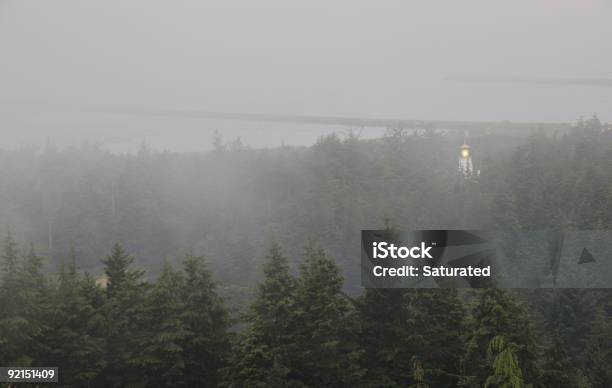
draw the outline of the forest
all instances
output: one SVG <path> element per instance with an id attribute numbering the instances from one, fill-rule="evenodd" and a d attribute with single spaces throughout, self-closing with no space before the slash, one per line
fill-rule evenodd
<path id="1" fill-rule="evenodd" d="M 363 289 L 360 284 L 359 243 L 361 229 L 495 229 L 508 231 L 548 229 L 609 229 L 612 221 L 612 130 L 595 117 L 578 121 L 570 131 L 559 134 L 534 130 L 528 135 L 489 132 L 469 139 L 480 176 L 468 182 L 457 174 L 457 153 L 464 136 L 427 131 L 419 135 L 397 129 L 378 139 L 361 140 L 356 131 L 324 137 L 311 147 L 250 148 L 237 139 L 228 142 L 216 135 L 212 152 L 188 153 L 156 152 L 144 146 L 137 154 L 114 154 L 94 145 L 70 148 L 0 150 L 0 218 L 6 229 L 0 264 L 0 366 L 59 366 L 60 386 L 82 387 L 612 387 L 612 293 L 604 289 Z"/>

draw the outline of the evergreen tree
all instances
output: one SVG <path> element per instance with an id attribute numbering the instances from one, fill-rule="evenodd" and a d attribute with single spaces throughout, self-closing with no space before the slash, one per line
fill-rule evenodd
<path id="1" fill-rule="evenodd" d="M 185 385 L 191 387 L 216 387 L 219 381 L 220 370 L 225 364 L 229 349 L 229 336 L 228 331 L 230 323 L 228 312 L 222 299 L 216 291 L 217 285 L 213 280 L 210 271 L 205 267 L 203 258 L 199 256 L 187 255 L 183 262 L 184 274 L 183 289 L 181 293 L 183 309 L 180 316 L 185 334 L 183 338 L 183 344 L 185 363 Z"/>
<path id="2" fill-rule="evenodd" d="M 27 332 L 30 339 L 28 342 L 27 347 L 23 349 L 23 353 L 27 354 L 36 359 L 40 352 L 39 342 L 43 332 L 47 323 L 47 315 L 51 307 L 49 295 L 51 290 L 47 283 L 42 271 L 43 263 L 43 258 L 36 254 L 32 246 L 29 251 L 23 258 L 18 278 L 21 298 L 23 304 L 22 309 L 22 315 L 27 321 Z"/>
<path id="3" fill-rule="evenodd" d="M 608 387 L 612 386 L 612 316 L 608 315 L 608 312 L 602 312 L 595 320 L 593 326 L 593 330 L 586 342 L 585 357 L 585 372 L 592 386 L 598 388 Z"/>
<path id="4" fill-rule="evenodd" d="M 181 319 L 181 314 L 184 309 L 184 301 L 182 293 L 184 285 L 184 280 L 182 274 L 172 269 L 170 265 L 166 262 L 156 282 L 153 286 L 147 300 L 146 323 L 147 336 L 143 338 L 144 342 L 142 345 L 144 357 L 140 357 L 143 366 L 146 370 L 145 374 L 149 386 L 156 385 L 168 387 L 178 387 L 185 386 L 185 353 L 183 348 L 188 333 L 184 323 Z"/>
<path id="5" fill-rule="evenodd" d="M 271 248 L 263 268 L 265 279 L 259 286 L 257 296 L 251 308 L 247 319 L 262 332 L 265 341 L 273 347 L 283 347 L 287 341 L 283 337 L 288 337 L 291 313 L 294 305 L 295 280 L 291 274 L 288 260 L 282 253 L 281 248 L 278 244 L 274 243 Z"/>
<path id="6" fill-rule="evenodd" d="M 254 327 L 249 327 L 235 342 L 232 347 L 232 352 L 228 367 L 224 371 L 224 380 L 222 386 L 229 388 L 250 387 L 256 388 L 279 387 L 289 387 L 293 388 L 306 387 L 305 385 L 290 376 L 291 370 L 286 365 L 288 360 L 282 359 L 278 356 L 278 350 L 266 344 L 263 338 L 259 337 L 260 333 L 256 331 Z"/>
<path id="7" fill-rule="evenodd" d="M 26 292 L 20 282 L 23 278 L 20 258 L 17 244 L 9 231 L 5 237 L 0 269 L 0 305 L 3 309 L 0 313 L 0 365 L 29 366 L 32 361 L 32 355 L 27 352 L 31 338 L 31 323 L 25 315 L 26 301 Z"/>
<path id="8" fill-rule="evenodd" d="M 569 289 L 555 289 L 553 290 L 544 290 L 539 293 L 539 302 L 544 319 L 543 326 L 544 331 L 554 338 L 570 357 L 571 362 L 580 368 L 587 368 L 587 342 L 593 331 L 594 325 L 601 313 L 601 306 L 602 302 L 597 291 L 593 290 Z"/>
<path id="9" fill-rule="evenodd" d="M 361 347 L 363 349 L 362 366 L 366 370 L 365 381 L 372 386 L 399 387 L 406 386 L 410 378 L 410 372 L 412 368 L 412 358 L 416 353 L 412 335 L 417 320 L 424 320 L 413 307 L 410 294 L 411 290 L 401 289 L 372 289 L 366 289 L 363 296 L 359 300 L 360 332 L 359 338 Z"/>
<path id="10" fill-rule="evenodd" d="M 54 365 L 59 367 L 60 373 L 59 386 L 68 387 L 80 386 L 85 387 L 91 386 L 104 366 L 104 340 L 101 336 L 101 318 L 100 313 L 91 303 L 86 294 L 90 284 L 78 274 L 73 263 L 61 265 L 57 288 L 53 291 L 51 308 L 47 311 L 45 321 L 46 325 L 39 338 L 37 345 L 40 349 L 41 356 L 36 360 L 37 364 L 43 366 Z"/>
<path id="11" fill-rule="evenodd" d="M 586 388 L 590 386 L 587 382 L 582 371 L 574 367 L 560 339 L 553 336 L 550 344 L 547 347 L 543 355 L 543 363 L 541 369 L 541 385 L 546 388 L 567 387 Z"/>
<path id="12" fill-rule="evenodd" d="M 362 359 L 364 368 L 368 370 L 367 377 L 368 383 L 377 386 L 405 386 L 411 381 L 416 384 L 408 372 L 413 368 L 413 359 L 422 360 L 428 368 L 427 379 L 432 386 L 452 386 L 457 384 L 461 355 L 464 348 L 465 310 L 455 290 L 447 289 L 421 289 L 415 290 L 393 289 L 367 289 L 360 301 L 360 324 L 361 330 L 360 339 L 364 354 Z"/>
<path id="13" fill-rule="evenodd" d="M 296 291 L 292 333 L 295 339 L 290 347 L 291 367 L 290 375 L 308 386 L 331 387 L 352 386 L 357 384 L 364 373 L 359 365 L 360 351 L 355 337 L 357 320 L 355 309 L 341 292 L 343 279 L 338 268 L 321 248 L 309 246 L 306 251 L 306 259 L 301 268 Z"/>
<path id="14" fill-rule="evenodd" d="M 2 286 L 2 290 L 6 292 L 17 287 L 18 270 L 19 264 L 19 259 L 18 244 L 13 238 L 10 229 L 5 237 L 3 249 L 1 266 L 2 274 L 0 278 Z M 4 305 L 8 307 L 10 305 Z"/>
<path id="15" fill-rule="evenodd" d="M 471 386 L 484 383 L 488 377 L 498 373 L 492 363 L 495 359 L 488 358 L 489 350 L 489 344 L 493 344 L 492 352 L 500 353 L 500 343 L 492 342 L 496 337 L 503 338 L 503 349 L 508 349 L 516 355 L 522 378 L 525 384 L 537 385 L 539 373 L 536 363 L 537 359 L 537 351 L 532 318 L 528 311 L 516 298 L 511 292 L 501 289 L 484 289 L 478 290 L 472 306 L 467 340 L 466 353 L 463 364 L 463 385 Z M 504 357 L 509 356 L 504 352 Z"/>
<path id="16" fill-rule="evenodd" d="M 142 285 L 141 281 L 145 271 L 129 269 L 133 263 L 134 257 L 126 253 L 120 243 L 115 243 L 109 256 L 103 261 L 105 274 L 107 278 L 107 293 L 110 297 L 124 289 L 128 291 Z"/>
<path id="17" fill-rule="evenodd" d="M 36 298 L 45 292 L 45 278 L 42 271 L 43 263 L 43 258 L 37 255 L 32 245 L 22 261 L 22 267 L 20 283 L 28 292 L 32 298 Z"/>
<path id="18" fill-rule="evenodd" d="M 40 365 L 38 359 L 41 355 L 41 350 L 40 343 L 44 338 L 44 334 L 48 321 L 47 317 L 52 307 L 50 297 L 52 291 L 42 271 L 43 263 L 43 258 L 37 255 L 32 246 L 28 252 L 23 256 L 18 273 L 20 299 L 22 304 L 20 316 L 26 321 L 26 325 L 22 334 L 29 339 L 23 345 L 22 353 L 31 358 L 34 365 Z"/>
<path id="19" fill-rule="evenodd" d="M 456 289 L 416 289 L 411 291 L 411 309 L 416 311 L 416 317 L 412 334 L 416 352 L 415 354 L 427 369 L 428 380 L 431 386 L 456 386 L 458 382 L 462 354 L 466 346 L 465 341 L 467 314 L 465 309 Z"/>
<path id="20" fill-rule="evenodd" d="M 274 242 L 271 248 L 264 266 L 265 279 L 259 286 L 256 298 L 246 315 L 247 320 L 250 324 L 249 328 L 235 343 L 229 369 L 226 370 L 226 382 L 229 387 L 250 386 L 256 387 L 279 386 L 299 386 L 298 381 L 292 381 L 289 376 L 291 359 L 289 354 L 293 339 L 293 309 L 295 305 L 295 280 L 290 273 L 289 263 L 287 258 L 282 254 L 280 246 Z"/>
<path id="21" fill-rule="evenodd" d="M 106 367 L 102 374 L 105 378 L 104 385 L 111 387 L 136 387 L 145 385 L 142 365 L 147 364 L 147 355 L 144 351 L 145 339 L 147 335 L 146 304 L 145 304 L 149 286 L 142 281 L 143 271 L 130 269 L 134 257 L 126 253 L 120 244 L 115 244 L 110 255 L 103 261 L 108 282 L 104 307 L 105 325 L 105 333 Z"/>

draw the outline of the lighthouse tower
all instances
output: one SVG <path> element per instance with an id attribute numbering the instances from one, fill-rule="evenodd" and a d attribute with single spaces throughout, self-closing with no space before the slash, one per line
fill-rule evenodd
<path id="1" fill-rule="evenodd" d="M 475 176 L 474 169 L 472 160 L 471 155 L 471 149 L 467 142 L 467 132 L 466 132 L 463 143 L 460 147 L 460 152 L 458 162 L 458 172 L 462 175 L 464 179 L 470 179 L 480 174 L 478 170 Z"/>

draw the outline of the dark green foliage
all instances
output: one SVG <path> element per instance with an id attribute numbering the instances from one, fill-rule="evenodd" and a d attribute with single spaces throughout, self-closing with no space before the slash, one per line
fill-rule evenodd
<path id="1" fill-rule="evenodd" d="M 279 386 L 299 386 L 298 382 L 292 379 L 289 375 L 292 359 L 290 352 L 294 347 L 295 334 L 293 330 L 296 323 L 295 318 L 295 296 L 296 282 L 290 272 L 288 259 L 282 254 L 280 246 L 274 242 L 271 248 L 264 266 L 264 280 L 259 286 L 256 298 L 245 317 L 250 327 L 238 338 L 234 346 L 230 365 L 227 369 L 225 382 L 228 387 L 236 387 L 249 386 L 256 387 Z"/>
<path id="2" fill-rule="evenodd" d="M 425 383 L 425 370 L 422 365 L 418 358 L 413 357 L 412 364 L 412 380 L 415 382 L 408 387 L 411 388 L 426 388 L 430 387 Z"/>
<path id="3" fill-rule="evenodd" d="M 591 386 L 581 370 L 575 367 L 571 361 L 560 340 L 553 337 L 551 342 L 547 347 L 543 355 L 543 364 L 541 368 L 541 385 L 546 388 L 563 387 L 567 387 L 586 388 Z"/>
<path id="4" fill-rule="evenodd" d="M 189 387 L 213 387 L 217 385 L 220 378 L 219 371 L 225 364 L 229 351 L 229 340 L 228 329 L 230 324 L 229 315 L 223 301 L 219 296 L 216 290 L 216 285 L 209 270 L 205 267 L 203 257 L 187 255 L 183 262 L 183 287 L 180 294 L 182 309 L 180 316 L 183 328 L 185 331 L 182 343 L 184 354 L 184 377 L 185 385 Z"/>
<path id="5" fill-rule="evenodd" d="M 585 372 L 591 385 L 598 388 L 609 387 L 612 381 L 612 370 L 611 366 L 612 356 L 612 317 L 607 313 L 603 312 L 597 317 L 593 323 L 593 329 L 587 341 L 583 352 L 584 356 L 584 365 L 583 369 Z"/>
<path id="6" fill-rule="evenodd" d="M 28 366 L 32 364 L 38 352 L 37 339 L 44 327 L 46 309 L 48 305 L 47 290 L 42 272 L 42 259 L 36 255 L 32 248 L 27 255 L 20 255 L 18 246 L 9 232 L 5 238 L 3 251 L 0 264 L 0 329 L 0 365 L 13 365 Z"/>
<path id="7" fill-rule="evenodd" d="M 7 292 L 11 289 L 16 289 L 17 283 L 19 264 L 19 259 L 18 244 L 13 238 L 9 229 L 4 239 L 1 268 L 2 270 L 2 288 L 4 292 Z"/>
<path id="8" fill-rule="evenodd" d="M 104 260 L 106 279 L 98 285 L 89 274 L 81 275 L 76 271 L 74 253 L 67 264 L 62 264 L 55 283 L 49 284 L 49 278 L 41 272 L 42 260 L 32 250 L 26 255 L 19 255 L 17 246 L 9 234 L 5 242 L 1 301 L 6 308 L 0 316 L 0 355 L 3 365 L 59 366 L 60 372 L 60 386 L 120 387 L 137 386 L 215 387 L 229 350 L 229 317 L 209 272 L 204 266 L 202 257 L 188 255 L 184 261 L 184 272 L 178 272 L 166 265 L 154 283 L 145 282 L 143 271 L 130 268 L 134 259 L 117 243 L 108 257 Z"/>
<path id="9" fill-rule="evenodd" d="M 142 276 L 144 275 L 144 271 L 131 269 L 130 267 L 133 263 L 134 257 L 126 253 L 123 247 L 117 242 L 113 247 L 111 254 L 104 260 L 102 262 L 105 266 L 104 271 L 107 278 L 107 293 L 109 297 L 113 297 L 113 294 L 120 293 L 123 291 L 129 292 L 142 285 Z"/>
<path id="10" fill-rule="evenodd" d="M 365 381 L 372 386 L 402 387 L 410 380 L 410 372 L 412 367 L 411 358 L 416 354 L 413 333 L 416 321 L 421 319 L 411 304 L 411 291 L 402 289 L 367 289 L 359 301 L 360 319 L 361 325 L 360 340 L 361 346 L 364 351 L 362 361 L 363 368 L 367 371 Z"/>
<path id="11" fill-rule="evenodd" d="M 415 320 L 415 327 L 414 334 L 419 345 L 417 356 L 422 363 L 427 373 L 426 381 L 429 385 L 438 387 L 455 386 L 458 381 L 462 354 L 466 346 L 465 341 L 467 313 L 455 289 L 421 289 L 412 291 L 412 307 L 419 311 L 420 320 Z"/>
<path id="12" fill-rule="evenodd" d="M 550 290 L 540 293 L 540 301 L 541 311 L 544 317 L 544 330 L 570 355 L 574 355 L 571 359 L 573 364 L 582 368 L 588 366 L 585 357 L 586 345 L 595 328 L 594 322 L 597 322 L 603 313 L 601 309 L 603 302 L 599 291 L 574 289 L 561 289 L 559 290 Z"/>
<path id="13" fill-rule="evenodd" d="M 345 387 L 356 386 L 360 381 L 363 372 L 359 362 L 361 352 L 357 343 L 357 318 L 355 309 L 341 291 L 343 281 L 338 268 L 321 249 L 310 245 L 306 251 L 306 260 L 301 266 L 299 278 L 295 279 L 291 276 L 287 258 L 283 256 L 278 245 L 273 244 L 264 267 L 265 278 L 258 291 L 257 297 L 246 316 L 249 326 L 236 342 L 230 366 L 226 371 L 226 385 L 230 387 L 252 386 L 257 387 Z"/>
<path id="14" fill-rule="evenodd" d="M 495 357 L 491 358 L 489 348 L 493 341 L 493 353 L 502 353 L 506 362 L 515 356 L 522 380 L 527 384 L 538 385 L 539 373 L 536 363 L 537 359 L 537 350 L 532 317 L 526 308 L 512 292 L 500 289 L 484 289 L 477 291 L 471 307 L 471 317 L 468 329 L 466 353 L 463 365 L 464 371 L 464 382 L 469 386 L 475 382 L 484 382 L 491 376 L 499 374 L 494 365 Z M 515 355 L 511 357 L 508 353 L 503 353 L 506 349 Z M 493 340 L 497 338 L 497 343 Z"/>
<path id="15" fill-rule="evenodd" d="M 185 385 L 185 353 L 183 347 L 189 334 L 181 315 L 185 308 L 183 295 L 184 281 L 182 274 L 176 271 L 166 264 L 150 292 L 146 303 L 146 322 L 143 328 L 146 333 L 146 337 L 139 337 L 144 341 L 141 345 L 142 353 L 139 358 L 142 367 L 145 371 L 148 380 L 153 383 L 168 387 L 181 387 Z"/>
<path id="16" fill-rule="evenodd" d="M 295 303 L 295 296 L 296 282 L 290 272 L 289 261 L 283 254 L 279 245 L 275 242 L 271 248 L 263 268 L 265 279 L 259 286 L 257 296 L 251 307 L 248 317 L 250 322 L 264 333 L 266 343 L 276 346 L 286 345 L 287 341 L 284 337 L 289 335 L 292 313 Z"/>
<path id="17" fill-rule="evenodd" d="M 271 356 L 271 350 L 251 329 L 243 333 L 233 346 L 230 362 L 230 366 L 225 370 L 225 376 L 224 386 L 230 388 L 243 386 L 260 387 L 264 387 L 268 386 L 269 372 L 273 363 Z"/>
<path id="18" fill-rule="evenodd" d="M 431 386 L 455 386 L 459 377 L 461 360 L 465 347 L 464 341 L 466 312 L 456 290 L 446 289 L 423 289 L 413 290 L 391 289 L 367 289 L 360 303 L 361 345 L 364 351 L 362 365 L 367 371 L 367 382 L 373 386 L 393 386 L 402 387 L 408 384 L 427 384 Z M 414 367 L 413 363 L 416 358 L 426 373 L 420 382 L 416 381 L 410 372 Z"/>
<path id="19" fill-rule="evenodd" d="M 338 268 L 321 248 L 310 246 L 306 248 L 306 259 L 301 267 L 296 289 L 292 333 L 294 338 L 290 351 L 291 364 L 292 368 L 291 375 L 308 386 L 329 387 L 354 386 L 359 382 L 363 372 L 359 365 L 360 351 L 355 333 L 357 318 L 355 309 L 341 292 L 343 279 Z"/>
<path id="20" fill-rule="evenodd" d="M 102 325 L 102 316 L 100 312 L 88 297 L 87 291 L 97 291 L 91 278 L 83 277 L 77 273 L 72 262 L 61 267 L 57 286 L 52 295 L 52 302 L 45 318 L 45 328 L 42 333 L 37 344 L 40 355 L 36 361 L 38 365 L 49 365 L 58 366 L 60 372 L 60 386 L 69 387 L 81 386 L 86 387 L 91 385 L 105 366 L 104 349 L 104 341 L 101 335 Z"/>
<path id="21" fill-rule="evenodd" d="M 112 387 L 131 386 L 140 386 L 146 384 L 142 377 L 142 367 L 150 362 L 149 356 L 146 352 L 147 339 L 149 335 L 146 303 L 149 287 L 142 278 L 143 271 L 135 270 L 130 267 L 135 257 L 127 254 L 119 244 L 115 244 L 111 253 L 103 262 L 105 266 L 105 271 L 108 281 L 106 291 L 106 298 L 103 308 L 105 321 L 104 326 L 105 347 L 107 363 L 102 375 L 107 379 L 107 385 Z"/>

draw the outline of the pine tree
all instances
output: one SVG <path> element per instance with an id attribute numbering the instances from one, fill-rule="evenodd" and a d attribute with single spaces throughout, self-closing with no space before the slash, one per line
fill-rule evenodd
<path id="1" fill-rule="evenodd" d="M 18 245 L 13 238 L 9 230 L 5 237 L 2 255 L 0 265 L 0 297 L 2 301 L 3 311 L 3 316 L 7 317 L 15 316 L 23 305 L 23 301 L 19 299 L 22 295 L 19 293 L 20 287 L 19 281 L 21 280 L 19 249 Z"/>
<path id="2" fill-rule="evenodd" d="M 184 301 L 182 293 L 184 285 L 184 279 L 181 273 L 174 270 L 167 262 L 161 272 L 148 297 L 146 316 L 147 323 L 146 328 L 147 334 L 142 345 L 144 357 L 140 358 L 146 371 L 145 375 L 149 386 L 158 385 L 168 387 L 179 387 L 185 385 L 185 352 L 183 347 L 188 333 L 184 323 L 181 319 L 181 314 L 184 309 Z"/>
<path id="3" fill-rule="evenodd" d="M 0 278 L 3 290 L 12 289 L 16 287 L 19 262 L 18 244 L 13 238 L 10 229 L 5 237 L 1 264 L 2 273 L 2 277 Z"/>
<path id="4" fill-rule="evenodd" d="M 36 360 L 39 365 L 54 365 L 59 367 L 60 373 L 59 386 L 68 387 L 80 386 L 85 387 L 91 386 L 104 366 L 104 340 L 101 336 L 101 314 L 91 303 L 87 296 L 88 290 L 91 286 L 90 280 L 82 277 L 77 273 L 73 262 L 61 266 L 59 274 L 58 285 L 52 294 L 52 305 L 46 314 L 45 327 L 37 343 L 42 355 Z"/>
<path id="5" fill-rule="evenodd" d="M 141 270 L 133 270 L 129 268 L 133 263 L 134 257 L 126 253 L 123 248 L 119 243 L 115 243 L 110 254 L 106 259 L 101 262 L 106 266 L 104 270 L 108 280 L 107 287 L 107 292 L 110 298 L 114 293 L 119 292 L 122 288 L 127 290 L 141 285 L 141 280 L 145 272 Z"/>
<path id="6" fill-rule="evenodd" d="M 377 386 L 405 386 L 411 382 L 417 383 L 408 372 L 413 368 L 414 357 L 428 367 L 426 380 L 433 386 L 456 386 L 461 354 L 464 348 L 465 310 L 455 290 L 447 289 L 420 289 L 416 290 L 394 289 L 367 289 L 360 301 L 360 340 L 364 351 L 363 366 L 368 370 L 367 379 L 370 384 Z"/>
<path id="7" fill-rule="evenodd" d="M 456 289 L 415 289 L 410 293 L 412 310 L 416 310 L 416 318 L 413 324 L 412 341 L 415 345 L 415 354 L 427 368 L 427 376 L 431 386 L 457 386 L 462 354 L 466 346 L 465 341 L 467 314 L 465 309 Z"/>
<path id="8" fill-rule="evenodd" d="M 226 371 L 226 384 L 230 387 L 250 386 L 255 387 L 280 386 L 299 386 L 298 382 L 294 381 L 288 376 L 290 372 L 290 349 L 293 339 L 293 310 L 295 303 L 295 280 L 290 273 L 289 263 L 287 258 L 283 255 L 279 244 L 273 244 L 264 265 L 264 271 L 265 279 L 259 286 L 256 298 L 246 315 L 247 321 L 250 325 L 247 331 L 241 335 L 234 345 L 229 367 Z"/>
<path id="9" fill-rule="evenodd" d="M 503 338 L 504 348 L 511 349 L 516 355 L 521 371 L 523 381 L 527 384 L 538 384 L 539 372 L 536 364 L 537 358 L 536 340 L 534 334 L 532 319 L 528 311 L 510 292 L 502 289 L 483 289 L 477 291 L 475 299 L 472 305 L 465 356 L 463 364 L 463 385 L 483 384 L 487 378 L 495 373 L 491 358 L 487 358 L 487 353 L 492 340 L 497 337 Z"/>
<path id="10" fill-rule="evenodd" d="M 259 286 L 257 297 L 251 307 L 248 319 L 259 333 L 266 344 L 280 352 L 279 356 L 283 358 L 287 356 L 286 352 L 287 340 L 290 335 L 290 329 L 292 309 L 294 305 L 295 280 L 290 273 L 288 260 L 282 253 L 279 244 L 273 244 L 264 267 L 265 281 Z"/>
<path id="11" fill-rule="evenodd" d="M 182 292 L 183 310 L 180 316 L 186 331 L 183 341 L 185 364 L 185 384 L 190 387 L 214 387 L 218 385 L 221 368 L 225 365 L 229 350 L 229 337 L 228 330 L 230 325 L 229 314 L 222 299 L 216 291 L 217 285 L 213 280 L 210 271 L 205 267 L 203 257 L 191 255 L 187 255 L 183 261 L 184 279 Z"/>
<path id="12" fill-rule="evenodd" d="M 612 317 L 611 312 L 603 311 L 597 317 L 593 323 L 593 330 L 585 344 L 585 365 L 584 370 L 589 380 L 593 387 L 608 387 L 612 386 Z"/>
<path id="13" fill-rule="evenodd" d="M 553 336 L 551 343 L 547 346 L 543 355 L 543 363 L 541 369 L 541 385 L 545 388 L 568 387 L 585 388 L 589 386 L 585 380 L 582 371 L 574 367 L 569 356 L 564 348 L 561 340 L 557 337 Z"/>
<path id="14" fill-rule="evenodd" d="M 539 300 L 544 320 L 543 327 L 556 341 L 560 342 L 559 346 L 565 349 L 570 357 L 571 362 L 580 368 L 585 368 L 587 364 L 587 342 L 593 332 L 594 324 L 601 313 L 601 300 L 597 291 L 593 290 L 567 289 L 555 289 L 541 292 Z"/>
<path id="15" fill-rule="evenodd" d="M 251 387 L 256 388 L 279 387 L 292 387 L 290 388 L 307 387 L 289 376 L 291 370 L 282 364 L 287 364 L 287 360 L 281 359 L 278 355 L 278 349 L 273 348 L 266 343 L 263 338 L 259 337 L 260 333 L 256 331 L 254 327 L 249 327 L 235 342 L 232 347 L 231 357 L 229 361 L 229 365 L 224 371 L 224 378 L 222 386 L 229 388 Z"/>
<path id="16" fill-rule="evenodd" d="M 301 268 L 296 291 L 292 333 L 295 339 L 290 349 L 291 364 L 291 376 L 309 386 L 326 387 L 349 386 L 356 385 L 364 373 L 359 366 L 360 351 L 355 337 L 357 320 L 356 311 L 341 292 L 343 280 L 339 269 L 321 248 L 309 246 L 306 251 L 306 259 Z"/>
<path id="17" fill-rule="evenodd" d="M 27 333 L 29 340 L 23 352 L 36 360 L 40 353 L 40 348 L 39 343 L 43 336 L 43 332 L 47 323 L 47 315 L 52 307 L 50 306 L 51 302 L 49 296 L 51 291 L 42 270 L 43 264 L 43 258 L 36 254 L 33 247 L 31 245 L 29 252 L 23 257 L 18 278 L 21 298 L 23 305 L 21 309 L 22 315 L 27 322 Z"/>
<path id="18" fill-rule="evenodd" d="M 360 333 L 359 337 L 361 348 L 363 349 L 362 366 L 366 370 L 365 381 L 372 386 L 399 387 L 406 386 L 410 378 L 410 372 L 412 368 L 412 358 L 416 353 L 412 335 L 415 327 L 415 321 L 425 318 L 417 316 L 418 312 L 412 308 L 410 290 L 402 289 L 367 289 L 359 301 Z"/>
<path id="19" fill-rule="evenodd" d="M 147 335 L 146 324 L 146 299 L 149 286 L 142 281 L 143 271 L 129 268 L 134 260 L 133 256 L 127 254 L 119 244 L 115 244 L 110 255 L 103 261 L 108 282 L 104 307 L 105 325 L 105 333 L 106 367 L 102 374 L 105 378 L 104 384 L 110 387 L 141 386 L 145 384 L 142 377 L 147 355 L 144 351 L 144 339 Z"/>
<path id="20" fill-rule="evenodd" d="M 3 309 L 0 313 L 0 355 L 0 365 L 29 366 L 32 361 L 32 356 L 25 351 L 28 347 L 31 340 L 30 323 L 25 315 L 26 297 L 24 290 L 20 282 L 22 278 L 21 262 L 17 244 L 9 231 L 5 237 L 0 269 L 0 305 Z"/>

